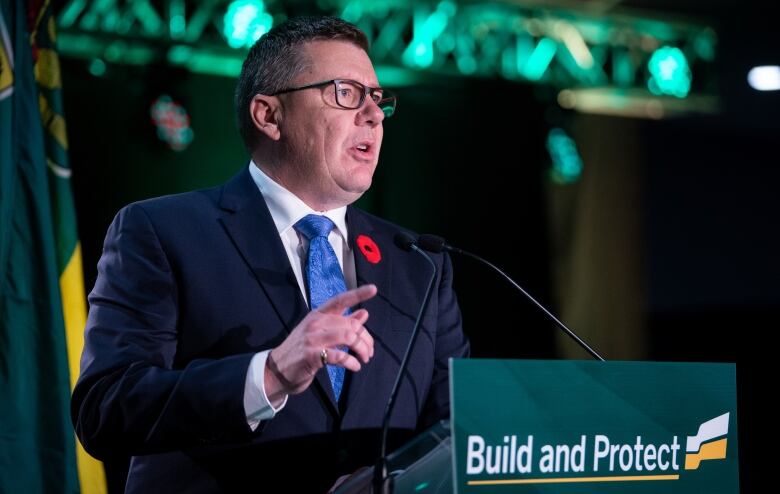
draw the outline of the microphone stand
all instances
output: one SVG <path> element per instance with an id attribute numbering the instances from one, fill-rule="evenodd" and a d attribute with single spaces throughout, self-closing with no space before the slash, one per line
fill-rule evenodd
<path id="1" fill-rule="evenodd" d="M 425 294 L 423 303 L 416 318 L 411 337 L 407 347 L 388 401 L 383 421 L 381 437 L 380 454 L 375 466 L 374 472 L 373 493 L 390 494 L 392 490 L 392 479 L 388 476 L 387 465 L 387 437 L 391 415 L 394 408 L 402 379 L 405 372 L 416 340 L 420 331 L 422 317 L 426 311 L 430 300 L 438 270 L 431 257 L 416 245 L 411 237 L 403 233 L 398 233 L 395 239 L 398 246 L 407 251 L 414 250 L 425 258 L 430 264 L 433 269 Z"/>
<path id="2" fill-rule="evenodd" d="M 532 302 L 540 309 L 562 330 L 595 359 L 601 361 L 606 360 L 541 304 L 510 277 L 499 268 L 488 261 L 477 255 L 456 247 L 447 244 L 443 238 L 434 235 L 424 234 L 418 237 L 419 244 L 425 249 L 434 252 L 439 252 L 445 250 L 470 257 L 488 266 L 497 272 L 522 293 L 526 298 Z"/>

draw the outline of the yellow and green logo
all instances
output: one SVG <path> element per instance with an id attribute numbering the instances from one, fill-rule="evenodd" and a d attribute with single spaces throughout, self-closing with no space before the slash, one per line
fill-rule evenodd
<path id="1" fill-rule="evenodd" d="M 728 429 L 730 413 L 726 413 L 700 425 L 698 432 L 695 436 L 687 436 L 685 463 L 685 470 L 695 470 L 699 468 L 701 461 L 708 460 L 726 459 Z"/>

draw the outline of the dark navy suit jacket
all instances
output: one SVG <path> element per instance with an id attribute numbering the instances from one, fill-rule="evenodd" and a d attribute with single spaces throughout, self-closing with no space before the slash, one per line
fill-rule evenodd
<path id="1" fill-rule="evenodd" d="M 373 462 L 378 452 L 378 428 L 432 270 L 423 258 L 395 247 L 393 237 L 400 228 L 350 206 L 347 211 L 349 240 L 354 252 L 358 285 L 375 283 L 379 294 L 363 305 L 371 314 L 366 326 L 375 340 L 375 356 L 360 372 L 348 374 L 341 403 L 336 404 L 326 370 L 319 371 L 311 387 L 300 395 L 290 396 L 286 407 L 273 419 L 262 422 L 255 432 L 248 427 L 243 404 L 245 376 L 253 354 L 280 344 L 308 310 L 267 207 L 247 169 L 220 187 L 144 201 L 122 208 L 108 230 L 95 286 L 89 297 L 90 306 L 80 376 L 72 397 L 72 416 L 77 433 L 87 451 L 99 458 L 120 454 L 132 455 L 127 492 L 208 492 L 231 491 L 276 492 L 280 489 L 323 493 L 338 476 Z M 462 331 L 460 313 L 453 289 L 449 257 L 434 255 L 440 274 L 392 416 L 391 429 L 411 434 L 449 413 L 448 358 L 468 356 L 468 343 Z M 380 262 L 371 263 L 354 241 L 361 234 L 373 239 L 380 251 Z"/>

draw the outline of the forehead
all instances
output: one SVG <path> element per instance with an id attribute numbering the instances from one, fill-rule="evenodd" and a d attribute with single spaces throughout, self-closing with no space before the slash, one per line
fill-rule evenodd
<path id="1" fill-rule="evenodd" d="M 366 52 L 356 45 L 349 42 L 333 40 L 334 41 L 315 41 L 306 43 L 303 47 L 303 53 L 308 59 L 307 69 L 296 78 L 298 83 L 303 84 L 332 79 L 352 79 L 369 86 L 378 86 L 377 78 L 372 64 Z"/>

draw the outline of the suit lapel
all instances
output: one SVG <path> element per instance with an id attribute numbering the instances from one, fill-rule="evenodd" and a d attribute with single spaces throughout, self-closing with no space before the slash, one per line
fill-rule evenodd
<path id="1" fill-rule="evenodd" d="M 367 329 L 376 339 L 387 332 L 390 314 L 389 310 L 391 297 L 392 263 L 389 254 L 395 247 L 390 239 L 379 234 L 374 229 L 366 214 L 351 206 L 347 210 L 347 220 L 349 235 L 349 241 L 354 255 L 356 272 L 357 286 L 371 283 L 376 285 L 379 293 L 373 298 L 360 305 L 369 312 L 369 319 L 366 324 Z M 368 365 L 364 365 L 360 371 L 351 375 L 351 382 L 348 388 L 346 407 L 359 401 L 360 393 L 366 382 L 376 378 L 380 371 L 379 367 L 372 361 Z M 371 262 L 360 246 L 358 240 L 361 236 L 365 236 L 376 244 L 379 250 L 380 258 L 377 262 Z"/>
<path id="2" fill-rule="evenodd" d="M 302 320 L 309 311 L 289 262 L 287 255 L 265 201 L 246 168 L 225 185 L 220 200 L 220 207 L 228 213 L 219 219 L 223 226 L 269 299 L 288 333 Z M 332 413 L 339 414 L 329 377 L 325 369 L 321 369 L 315 376 L 315 385 L 324 400 L 329 403 Z"/>
<path id="3" fill-rule="evenodd" d="M 302 297 L 285 251 L 262 195 L 252 180 L 248 170 L 245 170 L 225 185 L 219 206 L 229 212 L 220 221 L 236 247 L 267 295 L 288 332 L 304 317 L 308 310 L 305 302 Z"/>

